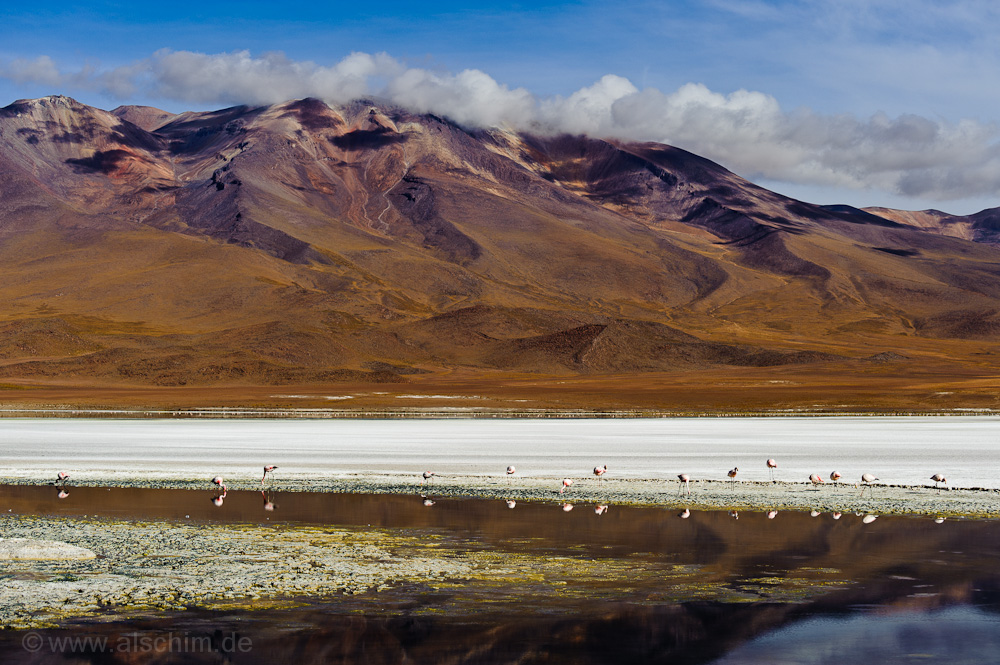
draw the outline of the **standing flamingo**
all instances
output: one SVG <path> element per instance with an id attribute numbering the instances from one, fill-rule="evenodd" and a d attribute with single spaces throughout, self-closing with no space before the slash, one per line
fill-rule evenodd
<path id="1" fill-rule="evenodd" d="M 506 474 L 508 479 L 508 485 L 509 485 L 511 481 L 510 480 L 511 476 L 516 472 L 516 468 L 512 465 L 509 465 L 506 470 Z"/>
<path id="2" fill-rule="evenodd" d="M 817 474 L 811 474 L 809 478 L 813 485 L 818 485 L 824 483 L 822 477 Z"/>
<path id="3" fill-rule="evenodd" d="M 59 483 L 63 483 L 70 478 L 70 474 L 60 471 L 62 472 L 58 472 L 56 482 Z"/>
<path id="4" fill-rule="evenodd" d="M 731 484 L 734 489 L 735 485 L 735 479 L 738 472 L 738 467 L 734 467 L 733 469 L 728 472 L 728 476 L 730 479 Z"/>
<path id="5" fill-rule="evenodd" d="M 564 478 L 562 482 L 562 487 L 560 490 L 560 494 L 564 493 L 567 490 L 572 486 L 574 481 L 568 478 Z"/>
<path id="6" fill-rule="evenodd" d="M 221 488 L 222 488 L 225 492 L 226 488 L 224 484 L 223 477 L 217 476 L 212 479 L 212 483 Z"/>
<path id="7" fill-rule="evenodd" d="M 682 473 L 677 476 L 680 482 L 679 487 L 679 494 L 686 490 L 687 495 L 690 496 L 690 485 L 689 487 L 690 478 L 688 474 Z"/>
<path id="8" fill-rule="evenodd" d="M 273 465 L 265 465 L 263 468 L 264 473 L 261 482 L 262 486 L 264 484 L 264 480 L 269 472 L 272 472 L 279 467 Z"/>
<path id="9" fill-rule="evenodd" d="M 837 484 L 842 475 L 841 473 L 835 470 L 830 474 L 830 480 Z"/>
<path id="10" fill-rule="evenodd" d="M 879 478 L 872 474 L 868 473 L 864 473 L 861 478 L 862 485 L 861 490 L 861 496 L 863 496 L 866 486 L 869 490 L 870 496 L 873 492 L 871 483 L 875 481 L 879 480 Z"/>
<path id="11" fill-rule="evenodd" d="M 424 471 L 422 474 L 423 481 L 422 479 L 421 485 L 430 481 L 435 475 L 435 473 L 430 471 Z"/>
<path id="12" fill-rule="evenodd" d="M 607 466 L 606 464 L 602 467 L 595 467 L 593 471 L 594 475 L 598 477 L 599 481 L 601 481 L 602 477 L 607 471 Z"/>
<path id="13" fill-rule="evenodd" d="M 774 471 L 777 467 L 777 463 L 776 463 L 775 459 L 771 458 L 765 462 L 768 468 L 771 481 L 774 482 Z"/>
<path id="14" fill-rule="evenodd" d="M 935 473 L 930 479 L 934 481 L 936 486 L 940 491 L 939 483 L 944 483 L 947 488 L 947 480 L 941 473 Z"/>

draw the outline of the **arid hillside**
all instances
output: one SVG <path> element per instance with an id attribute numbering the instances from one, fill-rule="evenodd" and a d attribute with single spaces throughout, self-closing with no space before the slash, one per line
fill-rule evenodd
<path id="1" fill-rule="evenodd" d="M 145 107 L 122 107 L 108 112 L 57 96 L 16 102 L 0 110 L 0 373 L 14 400 L 31 389 L 400 384 L 410 391 L 459 379 L 492 387 L 508 380 L 556 382 L 575 377 L 605 383 L 608 394 L 651 377 L 734 376 L 792 373 L 814 379 L 893 373 L 914 377 L 932 365 L 939 376 L 993 377 L 1000 319 L 1000 254 L 991 210 L 972 216 L 815 206 L 769 192 L 700 157 L 669 146 L 463 128 L 443 118 L 362 102 L 335 108 L 315 99 L 176 115 Z"/>

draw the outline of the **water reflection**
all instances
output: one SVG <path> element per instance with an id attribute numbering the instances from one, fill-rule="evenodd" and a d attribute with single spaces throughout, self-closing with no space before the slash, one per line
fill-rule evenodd
<path id="1" fill-rule="evenodd" d="M 264 612 L 189 612 L 160 620 L 86 625 L 86 630 L 118 636 L 134 630 L 206 634 L 234 630 L 253 639 L 253 652 L 233 655 L 233 662 L 453 663 L 710 663 L 832 663 L 853 654 L 863 662 L 926 662 L 926 655 L 958 662 L 995 662 L 977 658 L 1000 652 L 1000 521 L 831 514 L 832 519 L 812 519 L 808 513 L 767 511 L 736 513 L 593 505 L 593 511 L 567 503 L 451 500 L 430 495 L 366 495 L 223 491 L 224 505 L 209 505 L 202 491 L 74 488 L 71 501 L 59 501 L 48 487 L 1 487 L 0 496 L 10 512 L 145 519 L 328 524 L 359 528 L 403 529 L 438 535 L 442 547 L 567 561 L 564 577 L 514 585 L 503 578 L 449 582 L 438 587 L 403 587 L 359 597 L 313 602 L 300 609 Z M 219 662 L 219 656 L 161 653 L 156 656 L 131 653 L 104 657 L 101 662 Z M 22 633 L 0 634 L 2 652 L 17 654 Z M 69 662 L 79 655 L 34 653 L 30 662 Z M 907 647 L 904 636 L 932 624 L 933 630 Z M 589 569 L 599 582 L 583 582 L 575 570 Z"/>

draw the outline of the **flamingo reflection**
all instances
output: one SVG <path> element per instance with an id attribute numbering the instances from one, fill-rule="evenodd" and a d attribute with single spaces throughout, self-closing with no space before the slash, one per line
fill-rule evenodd
<path id="1" fill-rule="evenodd" d="M 778 512 L 777 510 L 769 510 L 766 514 L 767 519 L 772 520 L 770 519 L 774 519 L 777 516 Z"/>
<path id="2" fill-rule="evenodd" d="M 594 509 L 595 514 L 599 516 L 604 514 L 608 509 L 609 505 L 596 505 Z"/>
<path id="3" fill-rule="evenodd" d="M 687 508 L 685 508 L 682 512 L 678 514 L 678 517 L 682 519 L 688 519 L 691 515 L 691 511 Z"/>
<path id="4" fill-rule="evenodd" d="M 264 490 L 260 490 L 264 501 L 263 508 L 265 511 L 270 512 L 274 511 L 276 506 L 272 501 L 268 494 Z"/>
<path id="5" fill-rule="evenodd" d="M 506 504 L 509 509 L 514 509 L 516 506 L 516 501 L 514 500 L 508 500 L 507 499 Z"/>
<path id="6" fill-rule="evenodd" d="M 564 512 L 569 512 L 573 510 L 574 506 L 573 504 L 567 503 L 563 503 L 561 507 Z"/>

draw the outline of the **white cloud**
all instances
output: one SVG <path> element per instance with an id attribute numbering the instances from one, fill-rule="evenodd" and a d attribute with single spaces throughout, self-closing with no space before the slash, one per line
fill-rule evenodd
<path id="1" fill-rule="evenodd" d="M 743 89 L 724 95 L 692 82 L 668 93 L 652 88 L 641 90 L 626 78 L 610 74 L 566 97 L 538 98 L 522 88 L 509 88 L 482 71 L 469 69 L 456 74 L 409 67 L 385 54 L 353 53 L 332 66 L 291 60 L 279 52 L 254 56 L 246 51 L 217 54 L 162 50 L 143 60 L 110 70 L 61 71 L 50 57 L 0 63 L 0 77 L 16 81 L 100 91 L 122 99 L 150 97 L 200 105 L 265 104 L 311 96 L 338 103 L 373 95 L 418 112 L 436 113 L 468 126 L 504 126 L 540 132 L 566 132 L 672 144 L 710 158 L 747 177 L 801 185 L 876 190 L 934 201 L 993 195 L 1000 189 L 1000 130 L 996 124 L 969 120 L 953 122 L 913 115 L 890 117 L 879 112 L 868 118 L 823 114 L 804 108 L 786 112 L 772 95 Z M 755 11 L 759 5 L 749 2 L 743 8 Z"/>

